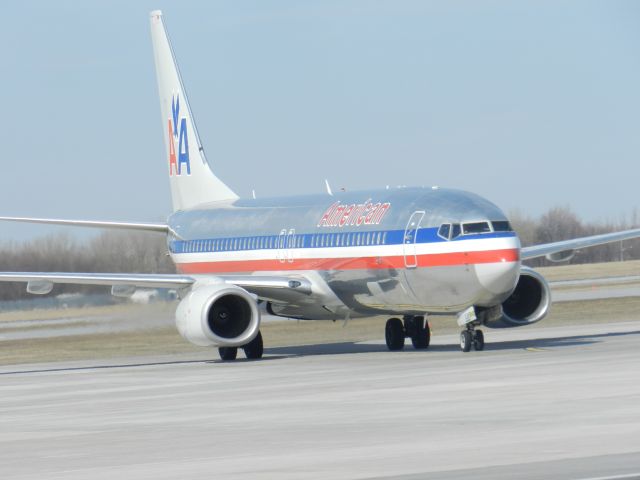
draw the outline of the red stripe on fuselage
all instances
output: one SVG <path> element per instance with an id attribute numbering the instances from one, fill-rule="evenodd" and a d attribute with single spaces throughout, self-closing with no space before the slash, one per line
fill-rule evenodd
<path id="1" fill-rule="evenodd" d="M 291 261 L 282 261 L 275 259 L 195 262 L 178 263 L 177 268 L 181 273 L 192 274 L 268 271 L 301 270 L 318 270 L 322 271 L 333 270 L 384 269 L 397 268 L 406 268 L 405 256 L 377 256 L 372 257 L 294 259 Z M 518 261 L 520 257 L 518 249 L 504 249 L 500 250 L 461 252 L 417 255 L 417 267 L 436 267 L 462 265 L 513 262 Z M 413 256 L 408 256 L 407 261 L 413 265 Z"/>

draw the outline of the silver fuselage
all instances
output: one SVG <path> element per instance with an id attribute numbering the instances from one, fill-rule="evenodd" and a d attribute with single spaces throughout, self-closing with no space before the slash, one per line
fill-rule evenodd
<path id="1" fill-rule="evenodd" d="M 284 303 L 272 302 L 271 310 L 279 315 L 308 319 L 331 319 L 382 314 L 456 313 L 473 305 L 487 307 L 501 304 L 514 290 L 520 271 L 520 242 L 513 231 L 485 231 L 444 238 L 442 225 L 463 225 L 475 222 L 506 222 L 507 218 L 498 207 L 478 195 L 458 190 L 427 188 L 400 188 L 385 190 L 263 199 L 240 199 L 230 203 L 214 203 L 195 209 L 178 211 L 169 218 L 169 251 L 180 272 L 196 275 L 201 274 L 276 275 L 301 276 L 311 281 L 314 295 L 293 295 Z"/>

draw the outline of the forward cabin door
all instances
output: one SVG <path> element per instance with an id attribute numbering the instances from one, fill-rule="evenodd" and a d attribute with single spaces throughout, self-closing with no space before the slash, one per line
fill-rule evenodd
<path id="1" fill-rule="evenodd" d="M 405 267 L 409 269 L 416 268 L 418 264 L 416 243 L 417 239 L 417 233 L 421 222 L 425 215 L 425 211 L 415 211 L 410 217 L 404 232 L 403 243 L 403 250 Z"/>

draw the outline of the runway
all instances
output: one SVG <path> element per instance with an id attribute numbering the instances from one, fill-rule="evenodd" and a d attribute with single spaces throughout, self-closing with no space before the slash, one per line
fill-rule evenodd
<path id="1" fill-rule="evenodd" d="M 0 372 L 0 468 L 3 478 L 29 479 L 194 478 L 405 478 L 525 478 L 629 478 L 640 473 L 640 324 L 636 322 L 487 331 L 487 351 L 461 354 L 454 335 L 437 337 L 429 351 L 388 352 L 382 342 L 373 342 L 270 348 L 262 361 L 210 362 L 187 355 L 122 359 L 116 362 L 94 361 L 4 367 Z"/>

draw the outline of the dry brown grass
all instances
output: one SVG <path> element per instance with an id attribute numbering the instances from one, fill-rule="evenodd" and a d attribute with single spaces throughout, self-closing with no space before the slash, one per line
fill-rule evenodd
<path id="1" fill-rule="evenodd" d="M 0 352 L 0 365 L 78 360 L 91 360 L 156 355 L 192 354 L 191 358 L 217 358 L 216 350 L 193 346 L 181 338 L 173 326 L 146 330 L 105 334 L 81 335 L 2 342 Z M 350 320 L 345 326 L 342 322 L 319 321 L 313 322 L 291 321 L 264 322 L 262 330 L 266 347 L 375 340 L 383 340 L 386 317 L 372 317 L 374 318 Z M 548 318 L 530 328 L 558 325 L 621 321 L 640 321 L 640 298 L 629 298 L 557 303 Z M 458 332 L 455 317 L 432 317 L 431 324 L 433 334 L 438 335 Z"/>
<path id="2" fill-rule="evenodd" d="M 43 309 L 21 310 L 6 311 L 0 312 L 0 322 L 5 322 L 31 320 L 48 320 L 64 318 L 83 318 L 111 314 L 109 315 L 128 314 L 137 311 L 142 313 L 152 311 L 156 309 L 166 308 L 165 303 L 161 302 L 147 305 L 126 303 L 116 305 L 89 307 L 54 309 Z"/>
<path id="3" fill-rule="evenodd" d="M 535 269 L 546 277 L 548 281 L 571 280 L 612 277 L 640 275 L 640 260 L 635 261 L 613 262 L 592 264 L 576 265 L 568 265 L 545 267 Z"/>

